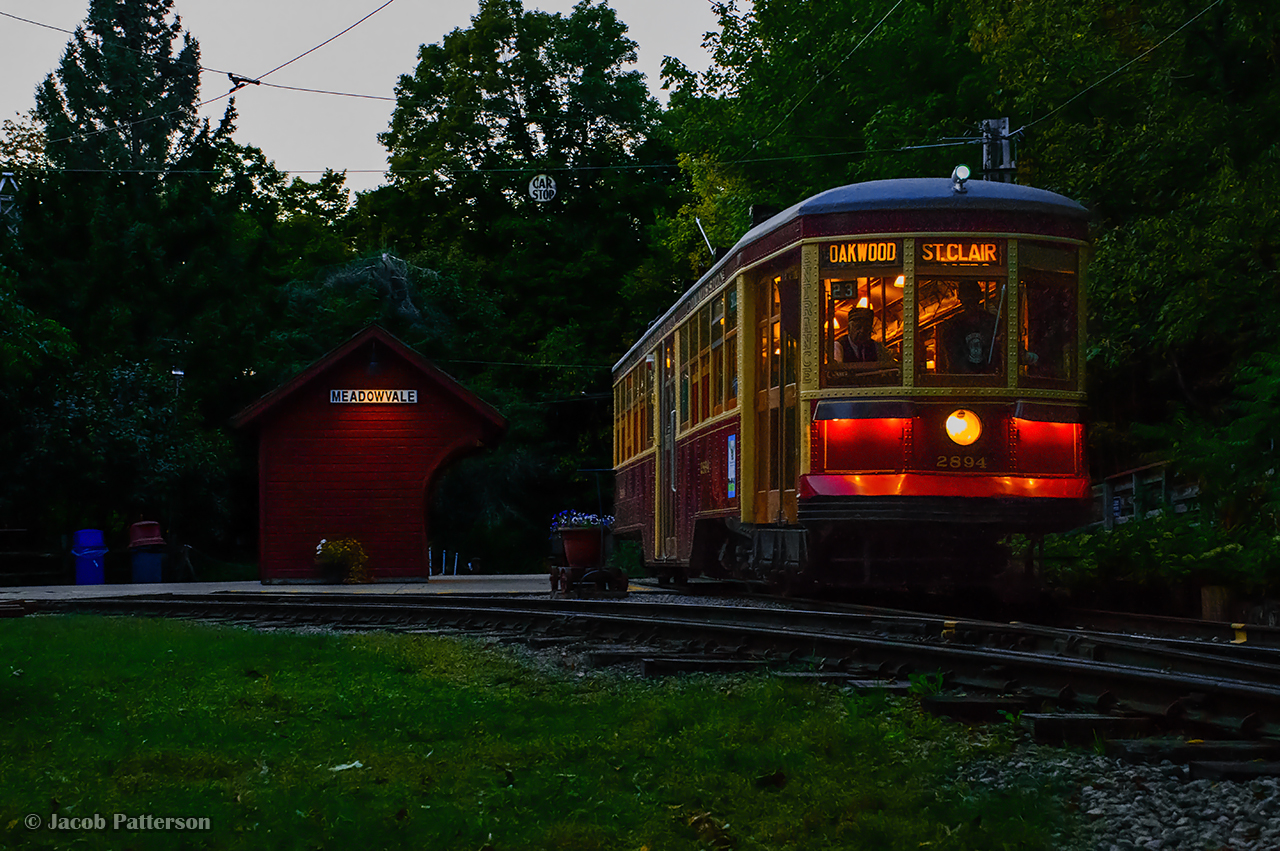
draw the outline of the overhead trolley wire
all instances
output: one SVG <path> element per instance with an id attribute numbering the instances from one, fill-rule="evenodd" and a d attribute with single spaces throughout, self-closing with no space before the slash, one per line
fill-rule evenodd
<path id="1" fill-rule="evenodd" d="M 980 137 L 945 140 L 940 142 L 891 148 L 759 157 L 747 157 L 723 161 L 724 166 L 897 152 L 961 146 L 981 142 Z M 1224 0 L 1214 0 L 1155 45 L 1076 94 L 1046 114 L 1009 133 L 1005 138 L 1018 137 L 1029 128 L 1044 121 L 1161 47 Z M 542 166 L 536 165 L 496 168 L 469 168 L 468 173 L 526 173 L 532 170 L 555 173 L 571 173 L 577 171 L 679 169 L 676 163 L 622 164 L 595 166 Z M 779 128 L 813 91 L 852 56 L 901 4 L 899 0 L 841 61 L 829 71 L 789 109 L 785 116 L 767 133 L 757 139 L 751 150 Z M 440 169 L 402 170 L 388 169 L 371 169 L 282 170 L 292 174 L 322 174 L 328 171 L 356 174 L 378 174 L 408 176 L 436 174 Z M 382 5 L 336 35 L 263 75 L 271 74 L 326 45 L 390 5 L 395 0 L 387 0 Z M 172 114 L 164 114 L 47 142 L 53 144 L 126 128 Z M 393 101 L 392 97 L 353 94 L 278 85 L 263 81 L 261 85 L 289 90 Z M 72 31 L 0 11 L 0 16 L 74 35 Z M 60 171 L 85 173 L 136 172 L 136 169 L 61 169 Z M 198 103 L 199 108 L 234 94 L 237 88 L 227 93 Z M 215 171 L 164 169 L 163 173 L 219 173 Z M 202 72 L 228 73 L 198 66 Z"/>
<path id="2" fill-rule="evenodd" d="M 982 142 L 981 137 L 947 139 L 940 142 L 889 148 L 749 158 L 723 161 L 723 165 L 731 165 L 877 154 L 901 153 L 909 151 L 963 146 Z M 468 168 L 466 173 L 501 173 L 524 174 L 536 171 L 542 173 L 562 173 L 662 169 L 671 170 L 680 169 L 679 163 L 652 163 L 648 164 L 623 164 L 588 166 L 566 166 L 556 167 L 534 164 L 523 166 L 496 168 Z M 352 174 L 373 174 L 415 176 L 438 174 L 440 169 L 394 170 L 389 168 L 367 169 L 326 168 L 297 170 L 280 169 L 289 174 L 323 174 L 329 172 Z M 212 169 L 144 169 L 122 168 L 66 168 L 43 170 L 67 173 L 111 173 L 220 174 L 222 170 Z"/>
<path id="3" fill-rule="evenodd" d="M 395 102 L 396 98 L 389 96 L 371 95 L 367 94 L 343 92 L 302 87 L 282 85 L 259 80 L 257 84 L 271 88 L 289 91 L 330 95 L 354 98 Z"/>
<path id="4" fill-rule="evenodd" d="M 388 101 L 395 101 L 395 97 L 291 86 L 263 81 L 261 77 L 254 80 L 245 76 L 207 66 L 175 60 L 175 64 L 192 66 L 201 71 L 241 79 L 255 84 L 277 89 L 355 98 Z M 70 35 L 77 35 L 75 31 L 33 20 L 6 12 L 0 11 L 0 16 Z M 284 64 L 290 64 L 308 53 L 313 52 L 366 20 L 394 0 L 389 1 L 331 39 Z M 121 44 L 113 44 L 109 46 L 132 51 L 145 55 L 141 49 Z M 281 65 L 269 74 L 285 66 Z"/>
<path id="5" fill-rule="evenodd" d="M 1017 130 L 1010 133 L 1010 138 L 1049 118 L 1086 94 L 1127 69 L 1131 66 L 1159 48 L 1214 7 L 1221 4 L 1224 0 L 1215 0 L 1189 19 L 1159 42 L 1153 46 L 1091 85 L 1081 91 L 1043 116 L 1025 124 Z"/>
<path id="6" fill-rule="evenodd" d="M 116 124 L 91 131 L 86 131 L 58 139 L 52 140 L 46 140 L 45 145 L 57 144 L 74 140 L 85 139 L 106 133 L 122 131 L 143 124 L 183 112 L 184 108 L 138 119 L 122 124 Z M 58 171 L 90 171 L 140 173 L 152 170 L 128 168 L 114 168 L 112 169 L 62 169 Z M 195 104 L 193 108 L 197 109 L 232 96 L 235 90 L 228 92 Z M 176 170 L 159 169 L 155 171 L 166 173 L 176 173 Z"/>
<path id="7" fill-rule="evenodd" d="M 0 11 L 0 16 L 26 23 L 39 27 L 74 35 L 75 31 L 37 21 L 2 11 Z"/>
<path id="8" fill-rule="evenodd" d="M 262 85 L 286 90 L 378 100 L 395 101 L 395 97 L 358 94 L 273 84 L 263 79 L 334 41 L 387 7 L 396 0 L 386 0 L 380 6 L 325 41 L 255 78 L 243 77 L 234 73 L 197 65 L 198 70 L 228 75 L 236 86 L 227 93 L 195 104 L 197 109 L 226 98 L 248 84 Z M 545 172 L 569 173 L 578 171 L 672 169 L 680 168 L 676 163 L 655 164 L 623 164 L 599 166 L 572 166 L 550 167 L 528 166 L 504 168 L 474 168 L 467 171 L 478 173 L 523 173 L 536 168 Z M 872 153 L 891 153 L 930 147 L 944 147 L 962 143 L 945 142 L 937 144 L 886 149 L 741 159 L 726 161 L 726 166 L 759 162 L 784 161 L 817 157 L 854 156 Z M 899 0 L 846 57 L 819 80 L 761 140 L 774 132 L 823 81 L 842 66 L 904 1 Z M 125 129 L 174 114 L 182 110 L 175 111 L 49 141 L 45 144 L 55 144 Z M 286 171 L 291 174 L 320 173 L 335 171 L 357 174 L 377 173 L 409 176 L 436 173 L 436 169 L 406 171 L 389 169 L 327 169 L 319 170 Z M 47 24 L 1 11 L 2 16 L 37 26 L 73 35 L 75 31 Z M 60 171 L 84 173 L 136 172 L 136 169 L 64 169 Z M 209 170 L 186 170 L 164 169 L 163 173 L 216 173 Z M 123 45 L 115 45 L 140 52 L 142 51 Z"/>
<path id="9" fill-rule="evenodd" d="M 274 73 L 325 46 L 353 29 L 396 1 L 386 0 L 380 6 L 338 33 L 306 51 L 254 79 L 198 65 L 194 66 L 198 71 L 225 74 L 232 79 L 235 86 L 227 93 L 196 103 L 195 110 L 231 96 L 248 82 L 288 90 L 380 100 L 395 101 L 391 97 L 356 94 L 286 86 L 262 81 L 262 78 Z M 96 130 L 75 134 L 61 139 L 49 140 L 45 144 L 53 144 L 92 137 L 106 132 L 119 131 L 185 111 L 180 109 Z M 77 34 L 78 30 L 69 30 L 0 11 L 0 16 L 41 27 L 73 35 Z M 132 50 L 139 53 L 143 51 L 123 45 L 111 45 Z M 136 171 L 129 169 L 105 169 L 101 171 Z M 182 61 L 175 64 L 190 64 Z"/>
<path id="10" fill-rule="evenodd" d="M 330 38 L 288 61 L 259 76 L 259 80 L 274 73 L 325 46 L 353 29 L 393 3 L 396 0 L 387 0 L 383 4 L 343 30 Z"/>
<path id="11" fill-rule="evenodd" d="M 903 0 L 899 0 L 893 6 L 841 61 L 819 79 L 804 95 L 797 99 L 791 107 L 772 129 L 758 138 L 752 147 L 753 151 L 763 141 L 773 134 L 782 124 L 786 122 L 795 111 L 832 74 L 842 66 L 874 34 L 889 16 L 902 4 Z"/>

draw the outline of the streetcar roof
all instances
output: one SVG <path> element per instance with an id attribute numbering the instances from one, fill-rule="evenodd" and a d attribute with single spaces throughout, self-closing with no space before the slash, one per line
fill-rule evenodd
<path id="1" fill-rule="evenodd" d="M 965 192 L 955 192 L 953 179 L 949 178 L 909 178 L 868 181 L 829 189 L 805 199 L 752 228 L 655 321 L 614 365 L 614 373 L 633 357 L 640 348 L 648 349 L 652 344 L 651 338 L 704 282 L 734 260 L 739 250 L 800 217 L 855 212 L 902 210 L 998 211 L 1031 214 L 1043 214 L 1085 220 L 1090 218 L 1090 212 L 1077 202 L 1051 191 L 1015 184 L 971 179 L 964 184 Z"/>
<path id="2" fill-rule="evenodd" d="M 1090 214 L 1082 205 L 1062 195 L 1033 187 L 990 181 L 968 180 L 963 193 L 954 192 L 951 178 L 910 178 L 872 181 L 834 188 L 810 197 L 758 227 L 767 230 L 785 222 L 781 217 L 873 210 L 915 209 L 990 210 L 1049 214 L 1087 219 Z M 749 232 L 744 240 L 752 238 Z"/>

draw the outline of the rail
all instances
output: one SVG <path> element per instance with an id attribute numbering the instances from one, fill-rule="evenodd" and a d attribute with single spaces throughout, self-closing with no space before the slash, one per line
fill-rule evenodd
<path id="1" fill-rule="evenodd" d="M 46 611 L 87 611 L 191 617 L 271 626 L 324 625 L 340 629 L 494 632 L 522 642 L 537 636 L 575 636 L 592 648 L 628 642 L 635 658 L 660 659 L 679 653 L 720 651 L 756 665 L 800 662 L 814 671 L 843 676 L 904 678 L 910 673 L 943 672 L 947 684 L 1108 714 L 1138 713 L 1158 724 L 1213 730 L 1222 735 L 1280 739 L 1280 653 L 1256 642 L 1198 647 L 1192 642 L 1022 624 L 950 619 L 932 615 L 659 602 L 561 601 L 538 597 L 423 598 L 411 602 L 360 597 L 301 599 L 295 595 L 257 595 L 244 599 L 158 595 L 154 597 L 71 599 L 45 604 Z"/>

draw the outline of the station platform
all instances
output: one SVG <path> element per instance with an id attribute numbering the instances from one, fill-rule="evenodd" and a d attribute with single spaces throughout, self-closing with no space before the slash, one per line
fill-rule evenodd
<path id="1" fill-rule="evenodd" d="M 548 594 L 550 589 L 548 576 L 544 574 L 436 576 L 425 582 L 354 584 L 263 584 L 257 581 L 217 582 L 182 582 L 174 583 L 29 586 L 0 587 L 0 600 L 40 600 L 147 595 L 248 594 L 296 594 L 315 595 L 330 594 L 409 595 L 444 594 Z"/>
<path id="2" fill-rule="evenodd" d="M 352 585 L 330 584 L 263 584 L 257 581 L 217 582 L 180 582 L 176 583 L 26 586 L 0 587 L 0 600 L 27 600 L 31 601 L 147 595 L 254 594 L 274 594 L 322 595 L 329 594 L 398 595 L 402 596 L 451 594 L 478 595 L 518 594 L 523 595 L 547 595 L 550 591 L 549 576 L 544 573 L 531 574 L 448 576 L 433 576 L 429 581 L 401 583 L 379 583 Z M 633 582 L 628 586 L 631 592 L 653 592 L 657 588 Z"/>

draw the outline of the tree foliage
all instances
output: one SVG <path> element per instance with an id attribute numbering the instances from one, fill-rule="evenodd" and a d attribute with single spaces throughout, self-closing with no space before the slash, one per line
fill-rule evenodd
<path id="1" fill-rule="evenodd" d="M 199 45 L 172 15 L 173 0 L 91 0 L 84 25 L 78 26 L 55 73 L 50 74 L 36 92 L 35 115 L 45 129 L 48 158 L 59 167 L 73 169 L 114 169 L 158 176 L 159 171 L 180 161 L 197 144 L 202 129 L 196 110 L 199 87 Z"/>
<path id="2" fill-rule="evenodd" d="M 525 9 L 519 0 L 483 0 L 470 25 L 421 48 L 415 73 L 401 77 L 390 127 L 383 136 L 392 169 L 390 184 L 358 199 L 356 238 L 437 269 L 458 269 L 453 358 L 443 362 L 506 414 L 513 428 L 497 454 L 465 463 L 444 483 L 437 529 L 466 531 L 474 541 L 504 542 L 526 559 L 545 550 L 545 520 L 554 510 L 596 498 L 590 479 L 573 482 L 574 470 L 608 466 L 610 459 L 609 367 L 661 302 L 636 305 L 619 296 L 649 254 L 644 229 L 673 204 L 672 152 L 662 141 L 658 107 L 634 69 L 635 47 L 613 10 L 603 3 L 583 0 L 567 16 Z M 535 202 L 526 187 L 538 173 L 553 176 L 558 189 L 552 201 Z M 482 554 L 493 558 L 494 548 L 481 544 Z"/>
<path id="3" fill-rule="evenodd" d="M 504 360 L 571 356 L 570 361 L 603 363 L 619 347 L 618 332 L 633 321 L 615 295 L 621 282 L 646 253 L 642 229 L 668 202 L 671 170 L 654 168 L 670 155 L 655 139 L 658 111 L 639 73 L 626 67 L 635 60 L 635 45 L 612 9 L 602 3 L 582 0 L 568 16 L 525 10 L 519 0 L 484 0 L 470 27 L 451 32 L 440 43 L 422 46 L 415 74 L 401 78 L 390 128 L 381 138 L 389 150 L 392 184 L 360 200 L 368 225 L 363 237 L 381 240 L 406 254 L 427 250 L 446 258 L 465 258 L 476 264 L 477 287 L 498 295 L 507 320 L 493 337 L 492 352 Z M 557 196 L 550 202 L 535 202 L 526 191 L 530 179 L 544 172 L 557 182 Z M 543 337 L 546 316 L 578 341 L 570 352 Z"/>
<path id="4" fill-rule="evenodd" d="M 0 124 L 0 170 L 12 173 L 24 173 L 47 164 L 44 154 L 45 138 L 44 134 L 37 124 L 33 111 L 24 116 L 20 116 L 18 121 L 6 118 Z"/>
<path id="5" fill-rule="evenodd" d="M 697 75 L 672 58 L 664 64 L 664 85 L 671 90 L 669 120 L 694 199 L 654 234 L 680 264 L 670 271 L 689 279 L 710 265 L 692 218 L 698 216 L 718 249 L 732 245 L 750 226 L 750 206 L 783 209 L 819 191 L 862 180 L 949 173 L 955 163 L 975 154 L 973 146 L 959 151 L 919 146 L 976 134 L 977 122 L 990 116 L 991 75 L 969 44 L 969 16 L 963 4 L 909 0 L 897 5 L 857 0 L 764 0 L 748 4 L 725 0 L 713 4 L 720 29 L 705 36 L 713 62 L 707 71 Z"/>
<path id="6" fill-rule="evenodd" d="M 1104 376 L 1103 395 L 1120 392 L 1104 409 L 1105 419 L 1168 418 L 1157 397 L 1161 393 L 1206 416 L 1220 413 L 1235 374 L 1253 352 L 1273 347 L 1277 284 L 1276 190 L 1280 187 L 1280 97 L 1276 95 L 1280 63 L 1275 49 L 1280 29 L 1268 4 L 1257 2 L 1028 3 L 1010 0 L 973 5 L 974 43 L 1001 78 L 1000 106 L 1020 115 L 1026 129 L 1021 147 L 1027 180 L 1081 200 L 1098 213 L 1098 234 L 1090 295 L 1093 355 Z M 1157 393 L 1132 393 L 1131 369 L 1154 379 Z"/>
<path id="7" fill-rule="evenodd" d="M 19 176 L 17 234 L 4 234 L 0 252 L 12 273 L 5 286 L 24 319 L 6 341 L 6 358 L 18 338 L 17 361 L 30 367 L 5 438 L 10 448 L 0 500 L 6 518 L 34 528 L 65 533 L 67 521 L 101 526 L 139 510 L 165 519 L 204 544 L 241 538 L 252 509 L 252 489 L 228 497 L 233 481 L 244 487 L 245 450 L 225 432 L 230 415 L 266 390 L 275 374 L 262 341 L 285 313 L 276 291 L 292 274 L 351 255 L 336 223 L 347 198 L 341 175 L 329 173 L 315 183 L 287 179 L 256 149 L 233 142 L 235 107 L 230 103 L 216 128 L 197 118 L 199 46 L 172 14 L 171 0 L 95 0 L 55 72 L 36 90 L 35 129 L 5 134 L 18 151 L 39 151 Z M 51 358 L 31 364 L 32 342 L 76 348 L 74 365 Z"/>
<path id="8" fill-rule="evenodd" d="M 828 187 L 877 178 L 947 174 L 957 162 L 979 163 L 978 121 L 1007 115 L 1017 133 L 1018 180 L 1077 198 L 1096 212 L 1089 298 L 1094 454 L 1100 474 L 1140 463 L 1144 452 L 1174 458 L 1199 480 L 1225 534 L 1262 535 L 1277 505 L 1270 435 L 1280 430 L 1277 328 L 1280 243 L 1280 23 L 1264 1 L 968 0 L 717 0 L 709 70 L 695 74 L 673 59 L 664 64 L 667 109 L 648 96 L 625 25 L 604 0 L 582 0 L 566 15 L 526 9 L 521 0 L 483 0 L 470 23 L 421 48 L 416 66 L 400 79 L 385 143 L 392 171 L 388 184 L 350 201 L 340 172 L 309 182 L 282 174 L 260 149 L 236 141 L 234 101 L 215 125 L 199 119 L 199 45 L 175 17 L 173 0 L 92 0 L 57 69 L 38 87 L 31 119 L 3 124 L 0 161 L 19 172 L 19 231 L 0 230 L 0 366 L 6 410 L 0 414 L 0 517 L 31 505 L 57 525 L 143 509 L 222 520 L 228 536 L 252 537 L 252 445 L 225 430 L 229 416 L 373 320 L 382 323 L 505 412 L 513 427 L 500 451 L 464 463 L 441 484 L 436 525 L 444 545 L 503 562 L 542 554 L 546 519 L 559 508 L 598 509 L 592 469 L 609 466 L 609 367 L 668 302 L 713 262 L 701 230 L 722 250 L 749 230 L 753 207 L 781 209 Z M 555 200 L 534 202 L 526 186 L 539 173 L 556 179 Z"/>

